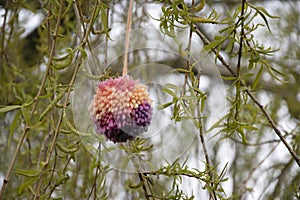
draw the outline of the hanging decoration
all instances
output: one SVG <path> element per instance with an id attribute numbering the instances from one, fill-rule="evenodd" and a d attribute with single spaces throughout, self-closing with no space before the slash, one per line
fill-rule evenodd
<path id="1" fill-rule="evenodd" d="M 147 130 L 151 122 L 152 114 L 152 101 L 150 98 L 145 85 L 140 84 L 138 80 L 135 80 L 128 75 L 127 74 L 129 42 L 131 28 L 132 8 L 132 0 L 130 0 L 128 14 L 126 30 L 124 63 L 123 70 L 123 76 L 109 79 L 99 83 L 95 94 L 90 106 L 91 119 L 95 124 L 96 133 L 104 134 L 107 139 L 116 143 L 121 142 L 125 142 L 128 140 L 132 140 L 139 135 Z"/>

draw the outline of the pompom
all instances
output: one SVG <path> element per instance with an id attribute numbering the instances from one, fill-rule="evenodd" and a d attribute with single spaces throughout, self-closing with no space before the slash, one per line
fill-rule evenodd
<path id="1" fill-rule="evenodd" d="M 115 142 L 125 142 L 128 140 L 132 140 L 140 134 L 148 130 L 148 128 L 151 122 L 152 114 L 152 101 L 150 98 L 145 86 L 128 76 L 125 76 L 107 80 L 99 83 L 96 93 L 90 105 L 91 118 L 97 127 L 95 129 L 97 133 L 105 135 L 107 139 Z"/>

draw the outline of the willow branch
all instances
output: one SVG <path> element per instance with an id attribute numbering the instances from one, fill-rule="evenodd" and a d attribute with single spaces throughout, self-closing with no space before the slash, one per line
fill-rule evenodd
<path id="1" fill-rule="evenodd" d="M 259 108 L 267 119 L 270 125 L 274 131 L 286 147 L 299 167 L 300 167 L 300 158 L 288 143 L 284 137 L 282 133 L 275 123 L 272 118 L 268 113 L 263 106 L 256 98 L 251 92 L 249 89 L 245 89 L 245 91 L 247 94 L 252 100 Z M 232 71 L 231 67 L 219 53 L 218 53 L 216 49 L 211 50 L 214 52 L 217 57 L 217 58 L 222 64 L 231 74 L 232 76 L 237 77 L 237 76 L 233 70 Z M 210 42 L 205 35 L 201 33 L 201 32 L 197 27 L 195 24 L 194 26 L 196 33 L 201 39 L 205 45 L 211 44 L 210 43 Z M 242 82 L 241 81 L 241 86 L 245 86 L 246 88 L 246 84 Z"/>
<path id="2" fill-rule="evenodd" d="M 42 80 L 41 85 L 37 94 L 34 99 L 34 103 L 33 107 L 31 111 L 30 120 L 31 120 L 36 110 L 38 102 L 39 102 L 39 98 L 43 90 L 51 68 L 51 65 L 56 45 L 56 42 L 58 31 L 61 21 L 62 10 L 64 1 L 62 0 L 61 0 L 59 9 L 59 13 L 56 25 L 54 34 L 53 35 L 53 41 L 51 45 L 51 49 L 49 58 L 46 70 Z M 3 181 L 3 184 L 1 188 L 0 195 L 0 199 L 4 198 L 3 197 L 13 169 L 16 161 L 17 156 L 30 128 L 29 124 L 27 122 L 23 131 L 16 148 L 11 161 L 6 175 Z"/>
<path id="3" fill-rule="evenodd" d="M 235 116 L 235 120 L 238 121 L 239 121 L 239 116 L 240 98 L 240 88 L 241 84 L 240 75 L 241 62 L 242 58 L 243 42 L 244 36 L 244 14 L 245 4 L 245 0 L 242 0 L 241 15 L 240 17 L 241 23 L 240 27 L 241 25 L 240 39 L 239 43 L 238 60 L 236 70 L 237 81 L 236 82 L 236 105 L 235 109 L 236 111 Z"/>
<path id="4" fill-rule="evenodd" d="M 69 86 L 67 91 L 65 100 L 63 104 L 63 108 L 62 110 L 58 121 L 56 127 L 49 151 L 49 152 L 44 165 L 41 171 L 38 184 L 34 195 L 33 200 L 35 200 L 40 197 L 39 196 L 39 192 L 42 184 L 43 177 L 48 166 L 55 146 L 60 130 L 61 125 L 66 112 L 66 109 L 69 103 L 70 94 L 73 89 L 74 84 L 78 73 L 82 63 L 82 56 L 81 55 L 77 56 L 78 61 L 77 63 L 71 79 L 68 85 Z M 85 35 L 82 41 L 80 46 L 84 49 L 86 44 L 88 43 L 88 36 L 91 31 L 93 24 L 91 19 L 91 23 L 89 25 L 88 29 L 85 33 Z M 98 7 L 98 1 L 96 1 L 92 16 L 92 19 L 93 19 L 94 19 L 96 15 L 97 5 Z"/>

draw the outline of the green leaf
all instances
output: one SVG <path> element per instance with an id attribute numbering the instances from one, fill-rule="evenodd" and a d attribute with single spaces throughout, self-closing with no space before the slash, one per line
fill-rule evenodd
<path id="1" fill-rule="evenodd" d="M 169 102 L 158 106 L 158 109 L 163 109 L 168 107 L 172 105 L 173 103 L 174 102 Z"/>
<path id="2" fill-rule="evenodd" d="M 60 185 L 64 183 L 70 179 L 68 178 L 70 178 L 68 174 L 64 174 L 66 175 L 62 175 L 61 178 L 60 176 L 58 180 L 56 180 L 56 184 L 54 185 Z"/>
<path id="3" fill-rule="evenodd" d="M 91 136 L 91 134 L 85 133 L 79 131 L 74 127 L 73 126 L 69 120 L 65 117 L 64 116 L 64 121 L 65 121 L 67 126 L 69 127 L 73 134 L 74 133 L 76 135 L 84 137 L 87 136 Z"/>
<path id="4" fill-rule="evenodd" d="M 265 8 L 257 6 L 254 6 L 248 3 L 248 5 L 252 8 L 256 10 L 263 19 L 265 23 L 266 24 L 269 31 L 270 32 L 271 32 L 268 21 L 266 17 L 267 15 L 270 18 L 279 18 L 278 16 L 274 16 L 268 13 L 268 12 Z"/>
<path id="5" fill-rule="evenodd" d="M 200 111 L 203 112 L 205 108 L 206 103 L 205 105 L 206 97 L 207 96 L 203 96 L 203 98 L 201 98 L 201 105 L 200 103 L 201 107 L 200 105 Z"/>
<path id="6" fill-rule="evenodd" d="M 228 37 L 220 37 L 218 38 L 210 43 L 210 44 L 204 46 L 205 51 L 206 50 L 209 50 L 214 49 L 223 43 L 227 38 Z"/>
<path id="7" fill-rule="evenodd" d="M 248 125 L 242 127 L 244 128 L 244 129 L 256 131 L 258 130 L 258 128 L 254 126 Z"/>
<path id="8" fill-rule="evenodd" d="M 223 80 L 228 81 L 233 81 L 237 79 L 237 77 L 229 77 L 221 76 Z"/>
<path id="9" fill-rule="evenodd" d="M 26 124 L 31 125 L 29 113 L 29 110 L 25 107 L 21 107 L 21 112 Z"/>
<path id="10" fill-rule="evenodd" d="M 55 69 L 60 70 L 64 69 L 69 66 L 70 66 L 71 63 L 73 59 L 73 50 L 70 48 L 67 49 L 68 54 L 66 54 L 66 55 L 59 58 L 57 58 L 53 57 L 52 64 L 52 65 Z"/>
<path id="11" fill-rule="evenodd" d="M 217 121 L 209 128 L 208 128 L 206 132 L 208 133 L 213 130 L 217 128 L 219 128 L 225 125 L 222 124 L 228 116 L 228 115 L 229 114 L 225 115 L 222 117 Z"/>
<path id="12" fill-rule="evenodd" d="M 17 169 L 13 171 L 15 172 L 15 173 L 19 175 L 24 176 L 28 178 L 38 177 L 39 175 L 39 171 L 37 170 L 29 170 Z"/>
<path id="13" fill-rule="evenodd" d="M 85 50 L 80 46 L 77 47 L 77 48 L 81 53 L 82 56 L 85 60 L 87 58 L 87 54 Z"/>
<path id="14" fill-rule="evenodd" d="M 74 147 L 70 148 L 66 147 L 58 142 L 56 142 L 56 146 L 57 146 L 59 150 L 65 153 L 70 154 L 75 152 L 79 149 L 79 145 L 77 145 Z"/>
<path id="15" fill-rule="evenodd" d="M 13 120 L 10 126 L 10 131 L 8 140 L 7 144 L 8 142 L 8 148 L 10 145 L 10 143 L 13 136 L 14 132 L 18 126 L 19 124 L 21 112 L 19 110 L 15 115 Z"/>
<path id="16" fill-rule="evenodd" d="M 180 68 L 176 68 L 175 70 L 174 68 L 174 71 L 184 73 L 191 73 L 191 70 L 188 70 Z"/>
<path id="17" fill-rule="evenodd" d="M 102 8 L 101 9 L 101 13 L 100 15 L 103 28 L 105 33 L 106 33 L 106 37 L 110 39 L 111 39 L 109 35 L 109 30 L 107 22 L 108 22 L 107 17 L 107 15 L 104 7 Z M 105 5 L 104 3 L 103 5 Z"/>
<path id="18" fill-rule="evenodd" d="M 190 19 L 192 23 L 208 23 L 217 24 L 218 22 L 214 20 L 200 17 L 196 16 L 192 16 L 194 17 L 190 17 L 192 18 Z"/>
<path id="19" fill-rule="evenodd" d="M 178 99 L 178 96 L 175 94 L 177 93 L 175 93 L 171 90 L 165 87 L 161 89 L 163 90 L 162 91 L 172 96 L 177 99 Z"/>
<path id="20" fill-rule="evenodd" d="M 271 18 L 279 18 L 279 16 L 272 15 L 263 7 L 258 6 L 254 6 L 248 3 L 248 5 L 254 9 L 259 11 Z"/>
<path id="21" fill-rule="evenodd" d="M 233 37 L 229 37 L 228 40 L 228 44 L 225 50 L 225 52 L 229 53 L 232 52 L 232 51 L 234 47 L 235 39 Z"/>
<path id="22" fill-rule="evenodd" d="M 137 184 L 129 184 L 129 188 L 132 189 L 137 189 L 142 187 L 143 186 L 143 182 L 141 182 Z"/>
<path id="23" fill-rule="evenodd" d="M 39 119 L 41 122 L 44 118 L 58 102 L 60 100 L 61 100 L 64 95 L 66 90 L 64 91 L 63 91 L 57 95 L 57 96 L 47 107 L 43 112 L 40 117 Z"/>
<path id="24" fill-rule="evenodd" d="M 252 70 L 255 65 L 254 64 L 256 63 L 261 59 L 260 56 L 255 55 L 255 53 L 252 53 L 250 57 L 249 62 L 248 69 L 251 70 Z"/>
<path id="25" fill-rule="evenodd" d="M 243 143 L 246 144 L 248 143 L 246 135 L 241 127 L 238 127 L 237 130 L 241 137 Z"/>
<path id="26" fill-rule="evenodd" d="M 192 11 L 197 12 L 201 11 L 204 7 L 205 5 L 205 0 L 201 0 L 193 9 Z"/>
<path id="27" fill-rule="evenodd" d="M 31 178 L 27 181 L 19 186 L 18 189 L 18 194 L 21 195 L 25 189 L 26 189 L 32 185 L 37 179 L 39 177 L 35 177 Z"/>
<path id="28" fill-rule="evenodd" d="M 18 109 L 22 107 L 22 105 L 12 105 L 8 106 L 5 106 L 1 108 L 0 109 L 0 113 L 5 113 L 13 110 Z"/>
<path id="29" fill-rule="evenodd" d="M 130 160 L 130 156 L 126 156 L 123 160 L 122 162 L 121 169 L 126 169 L 126 167 L 127 167 Z"/>
<path id="30" fill-rule="evenodd" d="M 165 84 L 165 87 L 176 90 L 181 91 L 182 89 L 182 88 L 174 84 Z"/>
<path id="31" fill-rule="evenodd" d="M 263 70 L 263 65 L 262 65 L 259 70 L 254 81 L 252 85 L 252 89 L 255 89 L 260 80 Z"/>

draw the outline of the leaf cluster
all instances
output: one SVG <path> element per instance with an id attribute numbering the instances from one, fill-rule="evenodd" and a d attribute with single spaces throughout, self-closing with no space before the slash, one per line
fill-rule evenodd
<path id="1" fill-rule="evenodd" d="M 172 37 L 175 36 L 175 28 L 185 28 L 192 24 L 201 23 L 211 23 L 215 24 L 219 22 L 215 21 L 218 19 L 217 13 L 213 10 L 211 14 L 207 17 L 201 17 L 196 15 L 196 13 L 200 12 L 203 8 L 205 4 L 205 0 L 203 0 L 198 4 L 191 7 L 186 4 L 184 0 L 176 0 L 172 1 L 168 1 L 161 7 L 162 11 L 162 15 L 159 20 L 160 22 L 160 28 L 162 32 Z"/>

